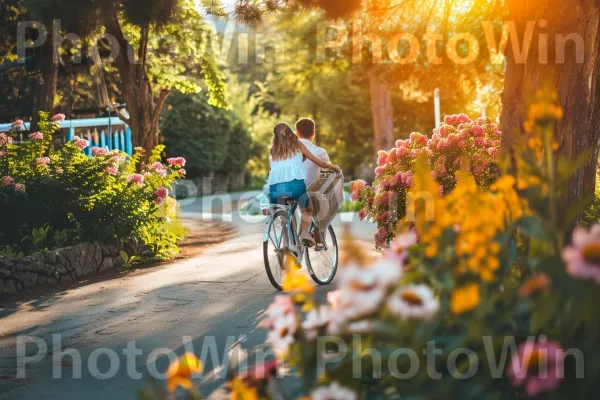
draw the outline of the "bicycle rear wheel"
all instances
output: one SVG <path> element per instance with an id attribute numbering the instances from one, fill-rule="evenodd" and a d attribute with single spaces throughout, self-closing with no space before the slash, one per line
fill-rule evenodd
<path id="1" fill-rule="evenodd" d="M 282 290 L 282 285 L 285 275 L 284 253 L 289 247 L 289 240 L 287 230 L 289 219 L 288 213 L 282 210 L 278 210 L 273 216 L 267 230 L 268 234 L 266 239 L 263 243 L 263 250 L 265 269 L 270 282 L 278 290 Z"/>
<path id="2" fill-rule="evenodd" d="M 306 250 L 306 260 L 309 272 L 313 280 L 320 285 L 327 285 L 332 282 L 336 274 L 338 266 L 338 246 L 336 236 L 332 226 L 329 226 L 328 230 L 324 233 L 322 233 L 325 244 L 325 246 L 321 247 L 316 246 Z"/>

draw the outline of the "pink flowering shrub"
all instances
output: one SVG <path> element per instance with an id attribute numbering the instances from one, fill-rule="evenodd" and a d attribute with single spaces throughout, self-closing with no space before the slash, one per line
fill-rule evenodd
<path id="1" fill-rule="evenodd" d="M 23 252 L 30 250 L 20 240 L 27 231 L 47 224 L 51 226 L 50 235 L 57 238 L 56 244 L 68 245 L 83 241 L 114 241 L 136 239 L 149 245 L 155 257 L 165 259 L 171 257 L 177 250 L 178 237 L 170 231 L 172 224 L 178 224 L 176 203 L 168 201 L 169 188 L 180 175 L 180 165 L 185 165 L 185 160 L 179 158 L 175 164 L 162 164 L 159 159 L 164 146 L 157 146 L 144 163 L 142 154 L 138 152 L 131 157 L 124 153 L 95 147 L 91 150 L 94 157 L 87 157 L 81 150 L 89 145 L 88 141 L 77 137 L 57 150 L 52 150 L 50 144 L 51 137 L 59 128 L 56 122 L 63 120 L 59 114 L 50 121 L 46 113 L 41 115 L 40 131 L 29 134 L 25 143 L 17 145 L 13 143 L 10 135 L 0 134 L 0 238 L 0 247 L 9 246 Z"/>
<path id="2" fill-rule="evenodd" d="M 395 147 L 388 151 L 380 151 L 378 155 L 375 180 L 371 186 L 361 179 L 351 183 L 351 197 L 362 204 L 363 209 L 359 214 L 361 219 L 369 218 L 378 224 L 376 243 L 379 247 L 387 245 L 394 237 L 391 228 L 397 221 L 406 215 L 406 194 L 413 184 L 414 165 L 422 157 L 428 161 L 435 179 L 439 185 L 440 194 L 448 194 L 456 184 L 456 173 L 461 167 L 462 162 L 466 164 L 480 186 L 487 187 L 492 183 L 497 175 L 496 161 L 500 144 L 500 133 L 496 125 L 491 123 L 489 119 L 480 118 L 474 121 L 470 120 L 465 114 L 446 116 L 442 125 L 434 130 L 431 139 L 419 133 L 411 133 L 409 139 L 396 141 Z"/>

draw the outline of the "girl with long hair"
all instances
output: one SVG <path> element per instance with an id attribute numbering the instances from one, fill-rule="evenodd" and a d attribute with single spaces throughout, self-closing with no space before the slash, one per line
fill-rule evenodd
<path id="1" fill-rule="evenodd" d="M 270 201 L 275 204 L 280 197 L 286 196 L 294 199 L 304 211 L 301 226 L 300 238 L 305 246 L 315 246 L 315 239 L 307 232 L 313 210 L 305 184 L 306 174 L 302 166 L 304 158 L 308 159 L 320 167 L 326 169 L 332 169 L 339 173 L 341 171 L 340 167 L 316 158 L 298 138 L 287 123 L 278 123 L 274 128 L 272 142 L 270 150 L 270 162 L 271 168 L 268 180 L 270 191 Z"/>

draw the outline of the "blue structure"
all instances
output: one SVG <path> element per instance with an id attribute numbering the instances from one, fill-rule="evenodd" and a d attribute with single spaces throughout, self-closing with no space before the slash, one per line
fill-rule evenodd
<path id="1" fill-rule="evenodd" d="M 62 129 L 66 130 L 65 135 L 65 141 L 71 141 L 76 135 L 89 141 L 90 145 L 83 152 L 91 157 L 91 147 L 101 147 L 110 150 L 116 149 L 131 155 L 133 154 L 133 148 L 131 128 L 117 117 L 109 118 L 101 118 L 70 120 L 66 120 L 58 123 Z M 0 132 L 8 132 L 11 128 L 11 123 L 0 124 Z M 29 131 L 30 124 L 25 122 L 25 128 Z M 107 131 L 109 126 L 111 127 L 111 132 Z"/>

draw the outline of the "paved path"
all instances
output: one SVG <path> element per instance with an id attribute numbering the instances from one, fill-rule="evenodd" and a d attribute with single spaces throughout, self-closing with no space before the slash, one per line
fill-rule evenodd
<path id="1" fill-rule="evenodd" d="M 270 285 L 264 271 L 262 256 L 262 217 L 243 218 L 233 214 L 232 223 L 238 231 L 231 240 L 208 250 L 198 257 L 147 270 L 141 270 L 124 277 L 98 282 L 20 303 L 0 303 L 0 399 L 133 399 L 138 388 L 149 381 L 152 367 L 156 366 L 158 372 L 163 372 L 168 362 L 167 356 L 156 358 L 156 349 L 167 348 L 180 354 L 184 351 L 183 338 L 188 336 L 197 356 L 215 344 L 219 358 L 224 356 L 227 340 L 247 336 L 244 348 L 251 348 L 264 341 L 264 332 L 255 330 L 256 317 L 272 300 L 276 292 Z M 27 366 L 25 379 L 16 379 L 16 337 L 40 340 L 48 346 L 46 358 Z M 52 361 L 52 348 L 54 335 L 60 335 L 62 349 L 78 349 L 83 365 L 81 378 L 73 378 L 77 363 L 68 357 Z M 375 228 L 370 224 L 359 222 L 354 215 L 344 214 L 342 219 L 355 221 L 349 225 L 360 239 L 371 242 Z M 218 382 L 205 387 L 211 399 L 225 398 Z M 88 364 L 109 376 L 105 381 L 91 376 Z M 37 346 L 31 343 L 24 348 L 31 357 L 38 352 Z M 99 348 L 111 349 L 119 356 L 100 355 Z M 133 341 L 140 354 L 123 351 Z M 318 288 L 318 297 L 323 298 L 329 288 Z M 197 206 L 186 205 L 183 209 L 195 211 Z M 62 379 L 52 377 L 62 369 Z M 334 225 L 341 231 L 339 217 Z M 207 369 L 211 370 L 214 363 L 208 362 Z M 192 213 L 186 217 L 199 216 Z"/>

